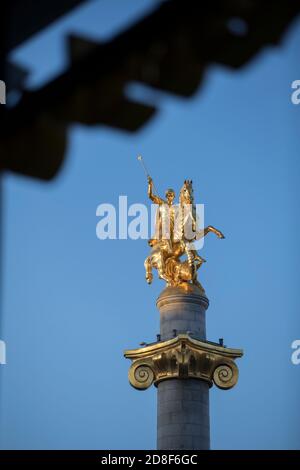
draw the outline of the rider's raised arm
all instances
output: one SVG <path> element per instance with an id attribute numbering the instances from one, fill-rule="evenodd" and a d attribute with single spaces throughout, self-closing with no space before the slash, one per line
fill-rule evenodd
<path id="1" fill-rule="evenodd" d="M 148 195 L 149 199 L 150 199 L 156 204 L 160 205 L 165 203 L 165 201 L 161 198 L 158 196 L 153 194 L 153 182 L 151 177 L 149 175 L 148 177 Z"/>

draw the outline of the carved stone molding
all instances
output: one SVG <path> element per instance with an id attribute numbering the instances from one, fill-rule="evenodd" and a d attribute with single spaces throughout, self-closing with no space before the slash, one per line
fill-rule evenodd
<path id="1" fill-rule="evenodd" d="M 184 379 L 191 378 L 204 380 L 208 382 L 211 387 L 213 384 L 222 389 L 230 389 L 237 383 L 238 377 L 238 369 L 234 361 L 237 358 L 242 357 L 243 351 L 239 349 L 232 349 L 223 347 L 211 342 L 201 341 L 195 339 L 186 334 L 180 334 L 177 337 L 167 341 L 154 343 L 138 349 L 124 351 L 124 357 L 133 360 L 128 375 L 130 384 L 135 388 L 139 390 L 144 390 L 148 388 L 153 384 L 156 385 L 163 380 L 172 379 Z"/>

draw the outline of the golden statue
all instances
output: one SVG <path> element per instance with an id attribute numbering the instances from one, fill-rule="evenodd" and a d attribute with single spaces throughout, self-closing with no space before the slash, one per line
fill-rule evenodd
<path id="1" fill-rule="evenodd" d="M 180 192 L 179 199 L 179 204 L 174 205 L 175 193 L 173 189 L 168 189 L 165 194 L 167 199 L 163 199 L 153 193 L 153 180 L 148 174 L 148 196 L 158 207 L 156 215 L 155 230 L 155 235 L 148 242 L 151 247 L 151 252 L 145 261 L 146 279 L 149 284 L 153 281 L 152 267 L 157 269 L 159 277 L 165 280 L 169 286 L 181 286 L 188 283 L 197 286 L 200 290 L 204 292 L 204 290 L 197 278 L 197 272 L 200 267 L 205 261 L 198 253 L 192 243 L 206 236 L 210 232 L 215 233 L 218 238 L 225 238 L 221 231 L 212 226 L 209 226 L 201 230 L 198 226 L 196 214 L 196 207 L 194 203 L 193 189 L 191 180 L 185 180 Z M 180 259 L 185 255 L 187 259 Z"/>

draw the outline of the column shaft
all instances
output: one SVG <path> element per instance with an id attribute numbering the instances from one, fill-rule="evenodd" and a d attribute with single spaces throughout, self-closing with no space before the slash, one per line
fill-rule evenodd
<path id="1" fill-rule="evenodd" d="M 184 449 L 194 450 L 209 449 L 210 445 L 209 414 L 209 384 L 205 381 L 197 379 L 188 378 L 186 379 L 169 379 L 161 381 L 158 385 L 157 398 L 158 402 L 157 421 L 157 448 L 161 450 Z M 157 304 L 160 314 L 160 332 L 162 341 L 172 338 L 175 334 L 186 333 L 200 340 L 205 340 L 206 336 L 205 329 L 205 313 L 208 306 L 208 299 L 194 288 L 191 292 L 184 292 L 177 288 L 166 288 L 158 299 Z"/>

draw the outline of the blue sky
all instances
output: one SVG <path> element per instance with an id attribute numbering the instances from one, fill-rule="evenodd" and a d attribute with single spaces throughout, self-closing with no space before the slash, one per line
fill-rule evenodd
<path id="1" fill-rule="evenodd" d="M 5 177 L 3 320 L 1 337 L 7 344 L 7 365 L 1 366 L 0 447 L 6 449 L 58 448 L 103 449 L 150 449 L 156 446 L 156 389 L 138 392 L 129 386 L 127 379 L 129 362 L 122 358 L 124 349 L 137 347 L 140 342 L 153 340 L 159 329 L 159 317 L 154 303 L 164 284 L 156 279 L 151 287 L 145 283 L 143 261 L 149 252 L 144 240 L 99 240 L 96 236 L 96 207 L 103 202 L 117 204 L 119 195 L 128 195 L 128 203 L 147 202 L 145 177 L 136 159 L 138 153 L 143 153 L 160 192 L 170 186 L 178 191 L 185 178 L 193 179 L 196 201 L 205 204 L 205 224 L 213 224 L 225 233 L 225 241 L 208 234 L 201 255 L 207 260 L 199 276 L 210 300 L 207 321 L 208 339 L 215 340 L 222 336 L 228 346 L 244 348 L 245 356 L 239 361 L 240 377 L 238 385 L 231 391 L 211 390 L 211 447 L 218 449 L 299 449 L 299 403 L 300 367 L 291 364 L 291 342 L 300 338 L 298 281 L 299 277 L 299 107 L 291 104 L 291 82 L 299 78 L 298 53 L 300 23 L 297 19 L 279 47 L 264 49 L 255 60 L 238 72 L 215 65 L 210 67 L 204 85 L 193 99 L 185 100 L 162 93 L 149 92 L 142 87 L 132 87 L 132 93 L 155 101 L 160 108 L 157 117 L 138 134 L 131 135 L 102 127 L 72 126 L 67 158 L 59 177 L 49 184 L 11 175 Z M 14 52 L 13 59 L 31 68 L 30 86 L 35 87 L 48 80 L 66 65 L 64 34 L 75 31 L 98 40 L 108 38 L 154 5 L 152 1 L 97 0 L 76 11 Z"/>

